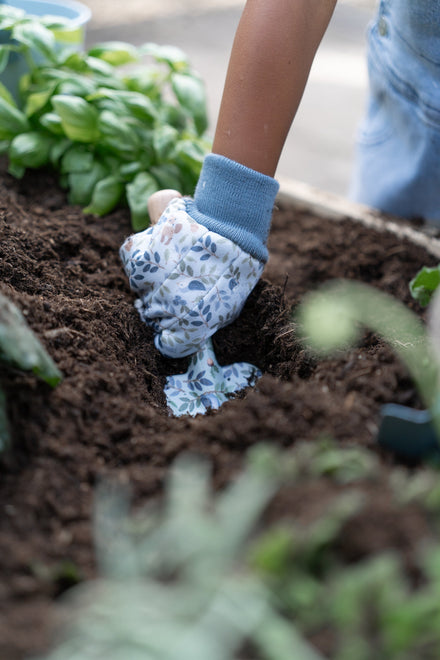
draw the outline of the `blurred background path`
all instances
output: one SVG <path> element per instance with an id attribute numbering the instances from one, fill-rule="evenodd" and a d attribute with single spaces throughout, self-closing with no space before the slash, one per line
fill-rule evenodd
<path id="1" fill-rule="evenodd" d="M 315 59 L 306 91 L 279 164 L 277 176 L 299 180 L 331 192 L 345 194 L 349 183 L 355 134 L 365 103 L 367 79 L 365 55 L 365 30 L 374 12 L 375 0 L 339 0 L 331 23 Z M 205 81 L 209 105 L 210 131 L 214 130 L 233 39 L 245 0 L 126 0 L 119 2 L 112 0 L 81 0 L 92 9 L 92 19 L 87 32 L 88 44 L 106 40 L 123 40 L 138 45 L 146 41 L 179 46 L 187 53 L 193 66 Z"/>

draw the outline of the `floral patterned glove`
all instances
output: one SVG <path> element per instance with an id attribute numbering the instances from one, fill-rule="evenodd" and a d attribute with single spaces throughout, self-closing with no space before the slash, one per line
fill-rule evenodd
<path id="1" fill-rule="evenodd" d="M 128 238 L 121 247 L 120 254 L 131 288 L 139 296 L 135 304 L 143 321 L 155 329 L 155 346 L 165 355 L 171 357 L 183 357 L 194 353 L 219 329 L 237 318 L 248 296 L 260 278 L 267 258 L 266 240 L 278 185 L 273 179 L 214 154 L 206 157 L 194 198 L 177 198 L 170 202 L 157 224 Z"/>

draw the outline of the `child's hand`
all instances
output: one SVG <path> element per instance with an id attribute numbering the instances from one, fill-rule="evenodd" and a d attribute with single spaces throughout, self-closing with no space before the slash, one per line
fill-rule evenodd
<path id="1" fill-rule="evenodd" d="M 176 198 L 170 202 L 156 225 L 128 238 L 120 249 L 121 258 L 132 289 L 138 296 L 136 306 L 143 320 L 156 331 L 155 344 L 162 353 L 170 357 L 182 357 L 195 353 L 204 342 L 220 328 L 232 322 L 240 313 L 245 301 L 261 276 L 264 264 L 231 241 L 199 224 L 187 212 L 185 198 Z"/>

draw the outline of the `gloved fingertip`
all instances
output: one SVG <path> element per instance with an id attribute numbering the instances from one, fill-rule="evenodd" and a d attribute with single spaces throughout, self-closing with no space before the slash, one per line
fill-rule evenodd
<path id="1" fill-rule="evenodd" d="M 164 189 L 156 192 L 151 195 L 148 200 L 148 212 L 150 217 L 150 221 L 152 225 L 157 223 L 163 213 L 168 205 L 173 199 L 182 197 L 182 195 L 179 191 L 171 189 Z"/>

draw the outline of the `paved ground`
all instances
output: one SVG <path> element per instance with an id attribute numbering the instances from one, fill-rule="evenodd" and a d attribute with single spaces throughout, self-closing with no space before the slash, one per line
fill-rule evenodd
<path id="1" fill-rule="evenodd" d="M 363 111 L 366 90 L 365 31 L 373 12 L 374 0 L 341 0 L 338 4 L 332 21 L 315 60 L 303 100 L 285 147 L 278 169 L 277 176 L 297 179 L 329 191 L 344 194 L 349 181 L 352 158 L 352 148 L 357 125 Z M 206 81 L 212 130 L 216 121 L 230 50 L 244 0 L 142 0 L 126 0 L 122 3 L 111 0 L 82 0 L 92 9 L 93 17 L 88 30 L 87 39 L 89 43 L 110 39 L 119 39 L 138 44 L 148 41 L 178 45 L 188 54 L 193 65 Z"/>

